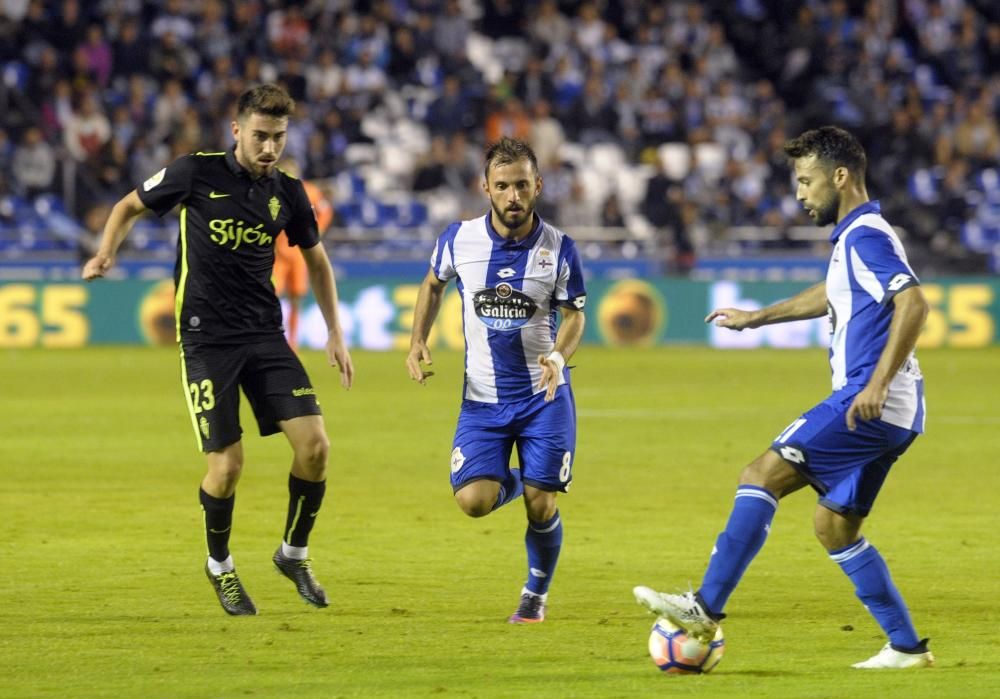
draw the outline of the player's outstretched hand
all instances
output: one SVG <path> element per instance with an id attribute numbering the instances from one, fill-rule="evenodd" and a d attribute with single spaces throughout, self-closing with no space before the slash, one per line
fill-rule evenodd
<path id="1" fill-rule="evenodd" d="M 883 407 L 888 396 L 888 386 L 882 388 L 869 384 L 857 394 L 849 407 L 845 417 L 846 424 L 849 430 L 854 431 L 857 425 L 856 417 L 866 421 L 881 417 Z"/>
<path id="2" fill-rule="evenodd" d="M 342 386 L 346 389 L 350 389 L 353 383 L 354 371 L 352 360 L 343 338 L 332 336 L 328 338 L 326 349 L 329 362 L 331 366 L 337 366 L 339 370 Z"/>
<path id="3" fill-rule="evenodd" d="M 715 326 L 741 331 L 746 328 L 753 327 L 751 324 L 752 316 L 751 312 L 733 308 L 722 308 L 713 310 L 706 318 L 704 322 L 708 323 L 714 321 Z"/>
<path id="4" fill-rule="evenodd" d="M 559 380 L 562 369 L 556 362 L 550 359 L 545 355 L 539 355 L 538 362 L 542 370 L 541 377 L 537 387 L 546 389 L 544 401 L 550 402 L 554 399 L 556 390 L 559 384 Z"/>
<path id="5" fill-rule="evenodd" d="M 431 366 L 433 362 L 429 349 L 424 341 L 412 344 L 406 359 L 406 364 L 410 378 L 422 384 L 426 384 L 426 379 L 434 375 L 434 371 L 426 371 L 421 367 L 421 363 Z"/>
<path id="6" fill-rule="evenodd" d="M 89 281 L 103 277 L 110 270 L 114 263 L 114 257 L 101 254 L 97 254 L 85 263 L 81 275 L 84 280 Z"/>

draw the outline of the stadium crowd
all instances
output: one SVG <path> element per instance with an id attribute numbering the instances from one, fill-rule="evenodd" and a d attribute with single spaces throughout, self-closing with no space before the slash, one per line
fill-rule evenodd
<path id="1" fill-rule="evenodd" d="M 832 121 L 857 132 L 869 154 L 869 185 L 891 221 L 905 229 L 918 264 L 933 271 L 1000 271 L 1000 72 L 1000 5 L 988 0 L 711 0 L 701 2 L 620 0 L 514 2 L 510 0 L 306 0 L 197 0 L 3 0 L 0 13 L 0 229 L 20 231 L 21 245 L 44 238 L 39 229 L 52 229 L 86 253 L 102 208 L 180 154 L 227 145 L 235 98 L 248 84 L 276 80 L 299 102 L 289 128 L 287 151 L 305 177 L 321 185 L 337 207 L 334 225 L 359 235 L 377 229 L 428 237 L 454 219 L 483 211 L 479 164 L 484 144 L 506 134 L 531 141 L 539 156 L 546 191 L 540 213 L 568 230 L 608 227 L 660 239 L 673 271 L 686 271 L 703 251 L 715 249 L 734 226 L 768 226 L 780 232 L 809 222 L 794 199 L 780 143 L 801 129 Z M 781 234 L 771 245 L 790 247 L 796 242 Z"/>

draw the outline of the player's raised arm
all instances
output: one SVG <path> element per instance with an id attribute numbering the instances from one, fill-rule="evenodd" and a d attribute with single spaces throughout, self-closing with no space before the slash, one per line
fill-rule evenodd
<path id="1" fill-rule="evenodd" d="M 820 282 L 790 298 L 756 311 L 748 311 L 732 308 L 722 308 L 713 310 L 705 319 L 706 324 L 713 321 L 716 326 L 741 331 L 747 328 L 755 328 L 765 325 L 819 317 L 827 313 L 826 281 Z"/>
<path id="2" fill-rule="evenodd" d="M 440 308 L 447 282 L 441 281 L 431 268 L 422 282 L 414 310 L 410 348 L 405 362 L 411 379 L 423 384 L 434 373 L 424 369 L 420 364 L 432 365 L 433 361 L 427 344 L 427 339 Z"/>
<path id="3" fill-rule="evenodd" d="M 342 387 L 348 389 L 352 386 L 354 373 L 352 360 L 344 338 L 338 312 L 338 297 L 335 278 L 329 259 L 321 243 L 302 250 L 302 254 L 308 268 L 311 286 L 318 305 L 328 328 L 328 337 L 326 345 L 327 354 L 331 365 L 336 365 L 340 371 Z"/>
<path id="4" fill-rule="evenodd" d="M 561 320 L 552 353 L 538 356 L 538 362 L 542 369 L 542 374 L 538 386 L 546 388 L 545 401 L 550 402 L 554 399 L 556 390 L 559 384 L 559 379 L 563 369 L 578 347 L 583 335 L 585 324 L 585 316 L 583 311 L 565 306 L 560 306 Z"/>
<path id="5" fill-rule="evenodd" d="M 111 269 L 114 264 L 117 251 L 137 220 L 148 208 L 140 201 L 137 191 L 133 190 L 114 205 L 105 224 L 97 253 L 85 263 L 81 275 L 84 280 L 91 281 L 96 278 L 102 277 Z"/>

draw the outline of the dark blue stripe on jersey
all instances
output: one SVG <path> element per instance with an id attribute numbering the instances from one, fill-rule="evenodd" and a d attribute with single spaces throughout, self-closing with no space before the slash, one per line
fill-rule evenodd
<path id="1" fill-rule="evenodd" d="M 435 258 L 434 273 L 437 278 L 441 280 L 440 269 L 444 251 L 443 247 L 447 244 L 448 253 L 450 257 L 452 267 L 454 264 L 454 242 L 458 231 L 461 226 L 461 222 L 455 222 L 448 226 L 448 228 L 443 232 L 439 238 L 439 246 Z"/>
<path id="2" fill-rule="evenodd" d="M 851 293 L 851 315 L 843 323 L 854 323 L 848 327 L 844 350 L 845 376 L 848 384 L 867 384 L 887 340 L 894 308 L 881 305 L 862 287 L 856 276 L 852 256 L 853 247 L 849 238 L 844 248 L 845 262 L 849 277 Z"/>
<path id="3" fill-rule="evenodd" d="M 557 274 L 561 272 L 564 262 L 569 268 L 569 274 L 567 282 L 567 291 L 568 301 L 560 301 L 559 303 L 575 307 L 572 300 L 586 295 L 582 270 L 582 265 L 577 248 L 573 240 L 568 236 L 564 235 L 561 242 L 558 260 Z"/>
<path id="4" fill-rule="evenodd" d="M 462 397 L 466 396 L 468 381 L 468 361 L 469 351 L 467 335 L 463 332 L 464 351 L 463 355 L 464 359 L 463 386 L 462 391 Z M 464 286 L 461 276 L 456 276 L 456 283 L 457 290 L 461 304 L 461 315 L 463 328 L 466 321 L 466 316 Z M 454 241 L 454 235 L 450 240 Z"/>
<path id="5" fill-rule="evenodd" d="M 531 377 L 527 367 L 520 330 L 502 331 L 487 329 L 487 337 L 493 361 L 498 401 L 502 402 L 530 397 L 533 389 Z M 484 286 L 495 288 L 500 282 L 507 282 L 513 289 L 522 290 L 530 247 L 524 247 L 523 243 L 527 243 L 536 237 L 532 235 L 522 243 L 515 243 L 511 241 L 498 242 L 494 239 Z M 506 268 L 514 271 L 513 275 L 508 274 L 502 279 L 498 273 Z M 489 218 L 486 225 L 490 226 Z"/>

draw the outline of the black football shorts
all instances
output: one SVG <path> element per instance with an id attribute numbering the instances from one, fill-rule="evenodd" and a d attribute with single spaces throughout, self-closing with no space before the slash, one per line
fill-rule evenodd
<path id="1" fill-rule="evenodd" d="M 180 343 L 181 373 L 186 399 L 200 449 L 205 452 L 216 451 L 240 440 L 242 433 L 239 417 L 241 387 L 252 408 L 262 437 L 280 432 L 278 422 L 301 416 L 322 414 L 315 393 L 300 359 L 281 336 L 272 340 L 230 345 Z"/>

